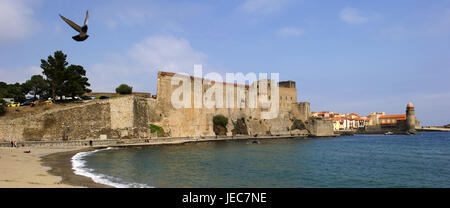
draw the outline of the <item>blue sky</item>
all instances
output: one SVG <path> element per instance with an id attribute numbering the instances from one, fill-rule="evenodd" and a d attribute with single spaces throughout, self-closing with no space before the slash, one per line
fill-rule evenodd
<path id="1" fill-rule="evenodd" d="M 0 32 L 0 81 L 11 82 L 23 82 L 32 75 L 40 73 L 40 61 L 58 49 L 67 54 L 70 63 L 84 65 L 93 91 L 113 91 L 120 83 L 127 83 L 133 86 L 135 91 L 156 92 L 156 71 L 161 70 L 193 73 L 193 64 L 204 64 L 204 72 L 280 72 L 280 80 L 293 80 L 297 82 L 299 101 L 310 101 L 313 111 L 355 112 L 365 115 L 372 111 L 383 111 L 390 114 L 404 114 L 406 104 L 411 101 L 415 104 L 418 118 L 426 125 L 436 125 L 450 123 L 450 5 L 450 0 L 345 1 L 287 0 L 159 1 L 100 1 L 0 0 L 0 28 L 9 32 Z M 70 38 L 77 33 L 58 17 L 59 13 L 81 25 L 86 9 L 90 10 L 89 31 L 90 37 L 84 42 L 75 42 Z"/>

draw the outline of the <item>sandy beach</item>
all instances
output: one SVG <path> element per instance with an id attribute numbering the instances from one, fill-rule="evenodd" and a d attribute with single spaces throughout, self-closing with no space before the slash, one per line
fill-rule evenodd
<path id="1" fill-rule="evenodd" d="M 94 187 L 109 187 L 103 185 L 94 183 L 91 179 L 81 176 L 75 175 L 72 169 L 70 159 L 75 153 L 86 150 L 81 148 L 65 149 L 35 148 L 10 148 L 0 147 L 0 188 L 71 188 Z M 23 153 L 28 150 L 32 153 Z"/>
<path id="2" fill-rule="evenodd" d="M 41 157 L 50 154 L 65 151 L 65 149 L 48 149 L 26 148 L 0 148 L 0 187 L 5 188 L 33 188 L 37 187 L 46 188 L 50 187 L 61 188 L 76 187 L 61 183 L 61 177 L 55 176 L 47 172 L 49 168 L 41 165 Z M 23 153 L 27 150 L 31 150 L 31 153 Z"/>

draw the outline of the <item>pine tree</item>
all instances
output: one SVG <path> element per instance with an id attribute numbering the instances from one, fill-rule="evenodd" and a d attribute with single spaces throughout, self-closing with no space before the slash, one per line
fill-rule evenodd
<path id="1" fill-rule="evenodd" d="M 90 86 L 87 76 L 85 78 L 86 72 L 82 66 L 76 65 L 72 65 L 68 66 L 69 64 L 66 60 L 68 56 L 61 51 L 56 51 L 53 56 L 48 56 L 47 60 L 41 59 L 41 67 L 48 83 L 53 100 L 56 100 L 56 96 L 68 96 L 72 97 L 81 95 L 87 92 L 92 91 L 86 87 Z"/>
<path id="2" fill-rule="evenodd" d="M 33 94 L 35 99 L 36 99 L 38 95 L 40 99 L 43 99 L 45 93 L 46 94 L 49 90 L 49 85 L 47 81 L 40 75 L 33 75 L 30 80 L 27 80 L 24 84 L 24 86 L 26 86 L 28 93 Z"/>

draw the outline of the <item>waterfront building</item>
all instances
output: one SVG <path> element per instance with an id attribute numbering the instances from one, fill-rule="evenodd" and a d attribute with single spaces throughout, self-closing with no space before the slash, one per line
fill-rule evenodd
<path id="1" fill-rule="evenodd" d="M 394 132 L 411 133 L 416 133 L 416 128 L 420 128 L 420 123 L 417 119 L 415 115 L 414 105 L 410 101 L 407 105 L 405 114 L 401 114 L 387 115 L 383 112 L 379 113 L 370 113 L 369 118 L 369 123 L 365 131 L 382 132 L 390 131 Z"/>
<path id="2" fill-rule="evenodd" d="M 333 124 L 333 131 L 349 131 L 354 130 L 366 132 L 380 133 L 389 131 L 398 132 L 416 133 L 416 128 L 420 128 L 420 124 L 415 115 L 415 111 L 414 106 L 411 102 L 407 104 L 406 110 L 406 114 L 400 114 L 388 115 L 384 112 L 372 112 L 367 116 L 361 116 L 356 113 L 339 113 L 328 111 L 316 112 L 312 112 L 310 116 L 313 118 L 318 118 L 326 120 L 331 120 Z"/>
<path id="3" fill-rule="evenodd" d="M 368 126 L 374 126 L 379 124 L 380 123 L 379 119 L 380 117 L 385 115 L 385 112 L 372 112 L 368 115 L 369 121 Z"/>
<path id="4" fill-rule="evenodd" d="M 352 130 L 363 129 L 368 125 L 369 119 L 368 117 L 360 117 L 359 114 L 355 113 L 337 113 L 328 111 L 325 111 L 321 112 L 313 112 L 311 113 L 311 117 L 315 118 L 328 119 L 332 121 L 334 131 Z"/>
<path id="5" fill-rule="evenodd" d="M 383 115 L 379 117 L 379 124 L 380 124 L 382 128 L 386 128 L 397 127 L 397 125 L 400 125 L 401 121 L 405 121 L 406 119 L 406 115 L 402 114 L 403 115 Z"/>

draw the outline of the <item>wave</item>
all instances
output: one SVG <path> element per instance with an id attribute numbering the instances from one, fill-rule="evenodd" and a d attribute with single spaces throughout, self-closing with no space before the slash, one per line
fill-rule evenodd
<path id="1" fill-rule="evenodd" d="M 74 155 L 71 159 L 72 164 L 72 168 L 75 174 L 80 175 L 91 178 L 94 182 L 111 186 L 118 188 L 153 188 L 145 184 L 137 183 L 128 183 L 124 182 L 119 178 L 99 173 L 95 173 L 95 170 L 91 168 L 87 168 L 86 163 L 85 157 L 93 154 L 97 152 L 102 151 L 116 149 L 116 148 L 109 147 L 104 149 L 98 149 L 93 151 L 87 152 L 80 152 Z"/>

